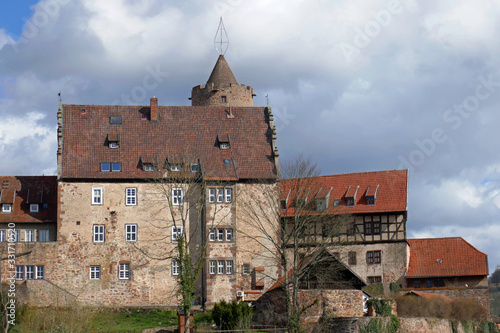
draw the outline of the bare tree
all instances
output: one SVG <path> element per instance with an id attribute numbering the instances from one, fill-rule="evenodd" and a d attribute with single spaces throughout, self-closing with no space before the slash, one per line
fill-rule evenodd
<path id="1" fill-rule="evenodd" d="M 295 159 L 281 165 L 281 182 L 272 186 L 266 184 L 262 186 L 258 200 L 249 200 L 243 203 L 244 211 L 242 215 L 245 219 L 245 223 L 252 226 L 256 232 L 252 233 L 246 232 L 245 236 L 257 241 L 266 248 L 269 255 L 270 263 L 278 266 L 281 270 L 279 276 L 269 276 L 284 290 L 286 306 L 286 324 L 290 332 L 299 332 L 303 330 L 301 326 L 301 317 L 308 308 L 314 305 L 314 300 L 307 304 L 300 304 L 298 294 L 300 285 L 312 272 L 305 266 L 322 267 L 322 262 L 332 257 L 321 255 L 330 246 L 339 245 L 341 241 L 339 234 L 344 229 L 347 223 L 352 221 L 352 217 L 339 213 L 333 203 L 329 203 L 330 188 L 324 188 L 318 179 L 319 171 L 310 158 L 299 156 Z M 324 263 L 323 268 L 331 268 L 332 265 Z M 325 285 L 326 281 L 318 281 L 321 285 Z"/>
<path id="2" fill-rule="evenodd" d="M 155 169 L 163 170 L 156 177 L 150 179 L 152 190 L 147 201 L 152 217 L 150 221 L 150 233 L 155 236 L 146 244 L 135 245 L 146 257 L 155 260 L 172 260 L 172 273 L 176 278 L 177 283 L 176 292 L 179 297 L 179 310 L 185 314 L 185 332 L 190 332 L 190 313 L 200 289 L 196 287 L 201 285 L 201 274 L 205 264 L 207 249 L 207 244 L 205 235 L 207 226 L 215 225 L 224 219 L 217 204 L 207 213 L 206 206 L 207 185 L 216 186 L 217 180 L 206 180 L 200 159 L 182 157 L 170 158 L 165 165 L 161 167 L 154 165 Z M 205 165 L 206 170 L 210 167 Z"/>

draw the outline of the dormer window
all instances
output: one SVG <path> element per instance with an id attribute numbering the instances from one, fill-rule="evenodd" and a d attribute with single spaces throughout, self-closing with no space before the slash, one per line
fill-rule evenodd
<path id="1" fill-rule="evenodd" d="M 217 139 L 219 146 L 220 149 L 230 149 L 230 139 L 229 135 L 219 135 L 218 134 Z"/>
<path id="2" fill-rule="evenodd" d="M 316 199 L 316 211 L 320 212 L 325 211 L 327 207 L 326 198 L 319 198 L 321 199 Z"/>
<path id="3" fill-rule="evenodd" d="M 366 194 L 367 205 L 375 205 L 376 201 L 376 196 L 378 191 L 379 185 L 375 186 L 377 187 L 368 187 Z"/>
<path id="4" fill-rule="evenodd" d="M 190 167 L 191 172 L 199 172 L 200 170 L 200 164 L 198 163 L 192 163 L 191 162 Z"/>
<path id="5" fill-rule="evenodd" d="M 281 200 L 280 203 L 281 209 L 283 210 L 287 209 L 287 205 L 286 200 Z"/>
<path id="6" fill-rule="evenodd" d="M 12 211 L 12 204 L 8 203 L 4 203 L 3 205 L 2 203 L 2 212 L 5 213 L 11 213 Z"/>
<path id="7" fill-rule="evenodd" d="M 170 171 L 180 171 L 180 166 L 178 165 L 171 165 L 170 167 Z"/>
<path id="8" fill-rule="evenodd" d="M 359 186 L 350 186 L 346 193 L 345 197 L 346 199 L 346 205 L 349 206 L 354 206 L 355 204 L 356 197 Z"/>
<path id="9" fill-rule="evenodd" d="M 156 171 L 155 170 L 155 168 L 153 164 L 143 164 L 143 171 L 150 172 Z"/>
<path id="10" fill-rule="evenodd" d="M 119 148 L 120 135 L 118 134 L 108 134 L 107 139 L 108 147 L 112 149 L 116 149 Z"/>

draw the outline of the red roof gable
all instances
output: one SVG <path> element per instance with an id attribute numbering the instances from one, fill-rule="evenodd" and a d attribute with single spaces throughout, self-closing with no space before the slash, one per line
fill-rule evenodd
<path id="1" fill-rule="evenodd" d="M 287 209 L 282 211 L 282 216 L 293 216 L 295 211 L 295 204 L 294 202 L 296 198 L 303 199 L 307 197 L 308 202 L 312 202 L 316 198 L 320 198 L 326 191 L 330 193 L 328 205 L 328 211 L 334 214 L 346 214 L 390 212 L 404 212 L 407 208 L 407 178 L 408 174 L 407 170 L 393 170 L 386 171 L 355 173 L 314 177 L 307 179 L 287 179 L 282 181 L 281 186 L 281 199 L 285 200 L 288 196 Z M 371 205 L 367 204 L 366 194 L 369 189 L 377 189 L 375 204 Z M 354 194 L 356 191 L 355 206 L 346 206 L 346 197 Z M 335 200 L 338 200 L 338 206 L 335 208 Z"/>
<path id="2" fill-rule="evenodd" d="M 228 108 L 220 107 L 199 107 L 159 106 L 159 121 L 148 121 L 150 106 L 115 106 L 63 105 L 62 136 L 62 178 L 98 178 L 102 179 L 151 178 L 162 177 L 166 171 L 171 176 L 177 175 L 164 167 L 166 161 L 183 161 L 187 169 L 191 163 L 200 162 L 203 175 L 206 179 L 271 179 L 277 177 L 272 144 L 272 131 L 269 125 L 269 110 L 264 107 L 232 107 L 230 117 Z M 149 160 L 158 160 L 157 172 L 142 171 L 141 158 Z M 114 163 L 121 163 L 121 172 L 101 172 L 100 167 L 101 163 Z M 220 149 L 217 136 L 231 138 L 230 149 Z M 110 148 L 106 143 L 107 138 L 119 136 L 119 148 Z M 119 124 L 110 124 L 110 116 L 120 116 L 112 119 Z"/>
<path id="3" fill-rule="evenodd" d="M 56 222 L 57 214 L 57 180 L 55 176 L 21 176 L 17 177 L 7 176 L 0 176 L 0 184 L 2 184 L 2 193 L 8 192 L 15 193 L 12 204 L 12 213 L 0 213 L 0 223 L 24 223 Z M 30 204 L 38 204 L 39 212 L 30 212 Z"/>
<path id="4" fill-rule="evenodd" d="M 408 270 L 406 277 L 410 278 L 425 277 L 467 276 L 484 276 L 488 275 L 487 255 L 479 251 L 461 237 L 454 237 L 452 238 L 412 239 L 407 239 L 410 246 L 410 260 Z"/>

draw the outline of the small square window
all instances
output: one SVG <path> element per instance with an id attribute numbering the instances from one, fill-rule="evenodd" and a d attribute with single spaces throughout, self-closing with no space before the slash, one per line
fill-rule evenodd
<path id="1" fill-rule="evenodd" d="M 114 172 L 121 172 L 121 163 L 117 162 L 113 162 L 115 163 L 111 163 L 111 171 Z"/>
<path id="2" fill-rule="evenodd" d="M 135 188 L 126 188 L 126 201 L 125 203 L 127 206 L 136 205 L 137 201 L 136 198 L 137 200 L 136 194 L 137 196 L 137 189 Z"/>
<path id="3" fill-rule="evenodd" d="M 182 205 L 183 203 L 183 190 L 180 188 L 176 188 L 172 189 L 172 204 L 175 205 Z"/>
<path id="4" fill-rule="evenodd" d="M 104 225 L 93 225 L 93 241 L 96 242 L 104 242 L 104 233 L 105 229 Z"/>
<path id="5" fill-rule="evenodd" d="M 170 171 L 180 171 L 180 166 L 178 165 L 171 165 L 170 167 Z"/>
<path id="6" fill-rule="evenodd" d="M 130 279 L 130 264 L 128 263 L 120 263 L 119 266 L 119 279 Z"/>
<path id="7" fill-rule="evenodd" d="M 101 163 L 101 172 L 110 172 L 111 170 L 111 164 L 109 163 Z"/>
<path id="8" fill-rule="evenodd" d="M 225 202 L 227 203 L 231 203 L 232 201 L 232 189 L 230 188 L 226 188 L 225 191 Z"/>
<path id="9" fill-rule="evenodd" d="M 92 205 L 101 205 L 103 204 L 103 200 L 102 196 L 103 192 L 103 188 L 101 187 L 93 187 L 92 190 Z"/>
<path id="10" fill-rule="evenodd" d="M 225 269 L 223 268 L 225 268 L 225 264 L 224 260 L 220 260 L 218 261 L 217 272 L 219 274 L 224 274 Z"/>
<path id="11" fill-rule="evenodd" d="M 433 281 L 431 280 L 426 280 L 426 288 L 432 288 L 433 286 Z"/>
<path id="12" fill-rule="evenodd" d="M 24 266 L 16 266 L 16 280 L 24 280 Z"/>
<path id="13" fill-rule="evenodd" d="M 101 276 L 100 271 L 100 266 L 90 266 L 90 279 L 100 279 Z"/>
<path id="14" fill-rule="evenodd" d="M 233 260 L 226 260 L 226 274 L 233 274 Z"/>
<path id="15" fill-rule="evenodd" d="M 35 212 L 33 213 L 39 212 L 39 204 L 30 204 L 30 212 Z"/>
<path id="16" fill-rule="evenodd" d="M 143 171 L 150 172 L 156 171 L 155 170 L 155 168 L 153 164 L 143 164 Z"/>
<path id="17" fill-rule="evenodd" d="M 216 229 L 214 228 L 210 228 L 209 231 L 209 241 L 215 241 L 216 239 Z"/>
<path id="18" fill-rule="evenodd" d="M 349 206 L 354 206 L 355 202 L 354 203 L 354 198 L 350 197 L 348 198 L 346 198 L 346 205 Z"/>
<path id="19" fill-rule="evenodd" d="M 233 229 L 229 228 L 227 228 L 226 230 L 225 228 L 226 234 L 226 241 L 232 241 L 233 237 Z"/>
<path id="20" fill-rule="evenodd" d="M 5 213 L 11 213 L 12 211 L 12 204 L 2 204 L 2 212 Z"/>
<path id="21" fill-rule="evenodd" d="M 367 199 L 367 205 L 375 205 L 375 197 L 373 196 L 367 196 L 366 201 Z"/>
<path id="22" fill-rule="evenodd" d="M 176 241 L 182 236 L 183 232 L 183 227 L 181 226 L 172 226 L 171 235 L 172 240 L 175 241 Z"/>
<path id="23" fill-rule="evenodd" d="M 226 150 L 224 149 L 230 149 L 230 143 L 225 142 L 221 142 L 219 145 L 220 149 Z M 225 163 L 228 164 L 230 163 Z M 228 159 L 227 161 L 229 161 Z"/>
<path id="24" fill-rule="evenodd" d="M 125 224 L 125 237 L 126 241 L 137 241 L 137 225 L 135 224 Z"/>
<path id="25" fill-rule="evenodd" d="M 217 229 L 217 240 L 220 241 L 224 241 L 224 229 Z"/>
<path id="26" fill-rule="evenodd" d="M 172 275 L 179 275 L 180 271 L 179 262 L 176 260 L 172 260 Z"/>
<path id="27" fill-rule="evenodd" d="M 416 288 L 421 288 L 421 282 L 418 280 L 414 281 L 413 282 L 413 287 Z"/>
<path id="28" fill-rule="evenodd" d="M 226 103 L 227 101 L 227 96 L 221 96 L 221 103 Z"/>
<path id="29" fill-rule="evenodd" d="M 26 274 L 25 278 L 28 279 L 35 279 L 35 266 L 31 265 L 27 265 L 26 268 Z"/>
<path id="30" fill-rule="evenodd" d="M 109 142 L 108 147 L 112 149 L 116 149 L 119 148 L 119 143 L 117 142 Z"/>
<path id="31" fill-rule="evenodd" d="M 49 240 L 49 230 L 39 230 L 38 233 L 39 237 L 39 241 L 42 242 L 48 242 Z"/>
<path id="32" fill-rule="evenodd" d="M 44 266 L 36 266 L 36 279 L 44 279 Z"/>
<path id="33" fill-rule="evenodd" d="M 209 201 L 210 203 L 214 203 L 215 201 L 216 193 L 216 189 L 214 188 L 210 188 L 209 191 Z"/>
<path id="34" fill-rule="evenodd" d="M 192 173 L 193 172 L 199 172 L 200 170 L 200 164 L 198 163 L 191 163 L 190 168 Z"/>
<path id="35" fill-rule="evenodd" d="M 242 269 L 242 274 L 247 275 L 251 274 L 250 273 L 250 264 L 244 263 Z"/>
<path id="36" fill-rule="evenodd" d="M 337 199 L 335 200 L 334 201 L 334 207 L 338 207 L 340 202 L 341 201 Z"/>
<path id="37" fill-rule="evenodd" d="M 214 260 L 210 260 L 209 263 L 209 274 L 216 274 L 216 266 L 217 262 Z"/>
<path id="38" fill-rule="evenodd" d="M 25 230 L 25 242 L 34 242 L 35 240 L 35 234 L 34 230 Z"/>

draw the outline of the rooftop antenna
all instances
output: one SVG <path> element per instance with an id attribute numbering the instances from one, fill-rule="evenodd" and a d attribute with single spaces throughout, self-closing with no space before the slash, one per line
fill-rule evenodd
<path id="1" fill-rule="evenodd" d="M 220 21 L 214 40 L 214 45 L 216 50 L 219 55 L 223 55 L 227 52 L 229 42 L 228 38 L 223 22 L 222 17 L 220 17 Z"/>
<path id="2" fill-rule="evenodd" d="M 62 95 L 61 90 L 58 94 L 59 99 L 59 103 L 62 103 Z"/>

